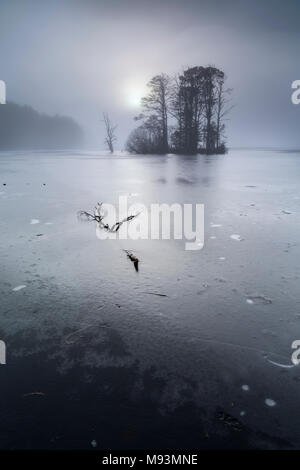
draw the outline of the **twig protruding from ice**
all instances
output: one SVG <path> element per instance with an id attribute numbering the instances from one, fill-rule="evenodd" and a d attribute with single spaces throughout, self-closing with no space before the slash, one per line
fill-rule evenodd
<path id="1" fill-rule="evenodd" d="M 118 232 L 118 231 L 123 223 L 128 222 L 135 218 L 136 217 L 141 213 L 139 212 L 134 215 L 130 215 L 119 221 L 110 227 L 108 224 L 103 222 L 105 215 L 101 212 L 103 203 L 97 203 L 97 204 L 94 209 L 94 212 L 92 213 L 85 211 L 79 211 L 78 213 L 78 217 L 83 218 L 87 220 L 93 220 L 97 222 L 101 228 L 110 232 Z"/>
<path id="2" fill-rule="evenodd" d="M 127 256 L 133 263 L 136 271 L 138 272 L 139 267 L 138 269 L 139 260 L 133 253 L 127 250 L 123 250 L 127 255 Z"/>

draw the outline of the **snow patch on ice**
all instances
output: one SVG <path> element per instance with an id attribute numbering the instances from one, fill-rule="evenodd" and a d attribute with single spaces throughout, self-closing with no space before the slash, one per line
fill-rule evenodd
<path id="1" fill-rule="evenodd" d="M 26 288 L 26 285 L 18 285 L 20 286 L 16 286 L 15 288 L 11 289 L 15 292 L 22 290 L 22 289 Z"/>
<path id="2" fill-rule="evenodd" d="M 39 219 L 31 219 L 30 224 L 32 225 L 39 224 L 40 223 Z"/>
<path id="3" fill-rule="evenodd" d="M 270 407 L 272 407 L 276 406 L 276 402 L 272 399 L 268 398 L 265 399 L 265 404 Z"/>
<path id="4" fill-rule="evenodd" d="M 230 238 L 236 241 L 242 241 L 242 237 L 238 234 L 232 234 L 231 236 L 230 234 Z"/>
<path id="5" fill-rule="evenodd" d="M 243 387 L 241 387 L 243 391 L 249 391 L 250 389 L 249 385 L 245 384 L 243 385 L 241 386 Z"/>

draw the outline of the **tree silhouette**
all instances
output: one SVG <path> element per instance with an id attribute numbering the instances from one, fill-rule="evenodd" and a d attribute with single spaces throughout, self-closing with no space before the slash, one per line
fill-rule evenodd
<path id="1" fill-rule="evenodd" d="M 115 152 L 114 151 L 114 143 L 115 143 L 117 139 L 115 135 L 115 130 L 117 127 L 117 125 L 113 125 L 108 114 L 109 113 L 103 112 L 103 120 L 105 127 L 106 132 L 106 136 L 104 141 L 108 148 L 111 153 Z"/>
<path id="2" fill-rule="evenodd" d="M 226 149 L 224 141 L 225 118 L 231 108 L 227 108 L 228 97 L 232 90 L 224 88 L 225 77 L 224 72 L 212 66 L 205 67 L 201 66 L 195 66 L 186 69 L 172 80 L 166 74 L 161 74 L 152 78 L 148 84 L 150 90 L 148 95 L 142 99 L 143 112 L 135 120 L 142 120 L 142 124 L 130 134 L 126 146 L 128 151 L 138 153 L 166 153 L 170 150 L 178 154 L 215 153 L 225 153 Z M 168 123 L 171 119 L 172 125 L 168 127 Z"/>
<path id="3" fill-rule="evenodd" d="M 148 95 L 142 98 L 141 103 L 145 114 L 140 115 L 145 119 L 143 124 L 144 128 L 149 127 L 149 130 L 153 132 L 155 129 L 155 141 L 156 147 L 155 151 L 158 153 L 168 153 L 168 107 L 170 99 L 170 78 L 165 74 L 161 74 L 153 77 L 148 84 L 149 90 Z"/>
<path id="4" fill-rule="evenodd" d="M 77 123 L 70 117 L 57 115 L 51 116 L 39 113 L 30 106 L 22 106 L 12 102 L 8 102 L 4 105 L 0 105 L 0 149 L 21 149 L 25 150 L 42 149 L 65 149 L 78 148 L 82 147 L 84 139 L 83 131 Z"/>

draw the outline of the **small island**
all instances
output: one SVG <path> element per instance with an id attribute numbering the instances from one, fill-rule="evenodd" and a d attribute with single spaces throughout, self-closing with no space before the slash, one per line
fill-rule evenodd
<path id="1" fill-rule="evenodd" d="M 224 87 L 226 77 L 224 72 L 214 67 L 195 66 L 187 68 L 180 74 L 173 78 L 164 73 L 154 76 L 148 84 L 149 92 L 141 101 L 143 112 L 134 119 L 142 123 L 131 132 L 126 143 L 126 150 L 131 153 L 142 154 L 161 154 L 172 153 L 193 155 L 198 153 L 207 154 L 226 154 L 225 135 L 225 118 L 230 110 L 228 106 L 229 96 L 232 90 Z"/>

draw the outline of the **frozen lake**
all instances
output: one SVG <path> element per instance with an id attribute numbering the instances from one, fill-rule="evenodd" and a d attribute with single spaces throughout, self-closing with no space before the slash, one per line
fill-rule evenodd
<path id="1" fill-rule="evenodd" d="M 1 298 L 0 337 L 7 344 L 7 365 L 0 365 L 0 448 L 170 448 L 300 448 L 300 428 L 298 416 L 300 384 L 300 367 L 291 363 L 292 341 L 300 339 L 299 250 L 300 153 L 294 152 L 235 150 L 224 156 L 133 156 L 90 153 L 0 153 Z M 79 222 L 76 211 L 92 209 L 98 200 L 116 204 L 120 195 L 127 195 L 131 203 L 203 203 L 205 207 L 205 246 L 201 251 L 184 251 L 184 241 L 164 240 L 98 240 L 94 222 Z M 136 272 L 122 249 L 132 250 L 140 260 L 140 271 Z"/>

